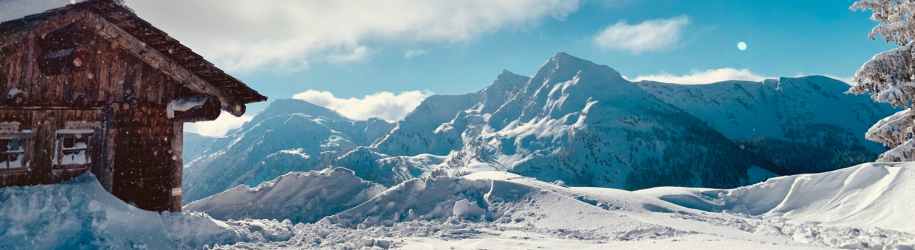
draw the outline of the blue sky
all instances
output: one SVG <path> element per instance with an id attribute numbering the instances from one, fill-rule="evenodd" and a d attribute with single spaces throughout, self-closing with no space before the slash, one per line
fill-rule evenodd
<path id="1" fill-rule="evenodd" d="M 240 71 L 234 74 L 274 99 L 291 97 L 291 93 L 313 90 L 328 91 L 341 98 L 360 97 L 381 91 L 398 92 L 416 90 L 428 90 L 437 94 L 456 94 L 476 91 L 486 86 L 504 69 L 530 76 L 553 54 L 562 51 L 611 67 L 629 77 L 662 74 L 685 75 L 693 71 L 726 68 L 747 69 L 761 76 L 795 76 L 803 74 L 824 74 L 849 78 L 870 56 L 893 47 L 882 42 L 868 39 L 867 34 L 875 23 L 868 19 L 869 13 L 848 10 L 853 1 L 802 1 L 772 0 L 767 1 L 619 1 L 585 3 L 563 21 L 547 17 L 528 27 L 509 27 L 465 41 L 369 41 L 365 44 L 374 51 L 363 60 L 349 63 L 321 63 L 296 72 Z M 601 30 L 622 20 L 634 25 L 649 20 L 674 18 L 685 15 L 690 21 L 683 29 L 681 40 L 669 49 L 634 54 L 630 51 L 601 48 L 593 40 Z M 425 50 L 427 54 L 408 58 L 404 56 L 407 50 Z M 737 50 L 737 42 L 748 43 L 748 50 Z"/>
<path id="2" fill-rule="evenodd" d="M 335 109 L 358 120 L 374 114 L 390 119 L 402 117 L 428 94 L 459 94 L 477 91 L 490 84 L 503 69 L 529 76 L 556 52 L 561 51 L 611 67 L 631 79 L 647 76 L 651 79 L 688 83 L 729 79 L 757 80 L 766 77 L 820 74 L 843 78 L 851 77 L 860 65 L 875 54 L 894 47 L 866 37 L 876 23 L 868 19 L 871 13 L 848 10 L 854 1 L 793 1 L 785 0 L 747 1 L 575 0 L 342 0 L 336 1 L 284 0 L 264 1 L 242 0 L 128 0 L 127 4 L 141 16 L 273 100 L 296 96 Z M 37 1 L 0 0 L 7 10 L 26 10 Z M 218 126 L 235 127 L 245 120 L 222 118 Z M 249 113 L 263 109 L 267 103 L 249 105 Z M 199 130 L 225 130 L 198 123 Z M 748 48 L 742 51 L 737 48 L 738 42 L 745 42 Z M 0 20 L 11 16 L 0 10 Z M 41 0 L 65 4 L 68 0 Z"/>
<path id="3" fill-rule="evenodd" d="M 644 1 L 623 1 L 617 4 L 586 4 L 563 20 L 544 18 L 539 26 L 513 29 L 507 28 L 469 41 L 455 42 L 371 42 L 367 45 L 376 51 L 362 61 L 339 64 L 325 63 L 295 72 L 248 71 L 234 74 L 274 98 L 289 97 L 287 89 L 297 93 L 310 89 L 329 91 L 340 97 L 359 97 L 379 91 L 396 92 L 427 89 L 438 94 L 455 94 L 475 91 L 487 86 L 503 68 L 524 75 L 531 75 L 554 53 L 561 51 L 612 67 L 628 77 L 666 73 L 678 75 L 689 74 L 691 70 L 729 68 L 748 69 L 757 74 L 768 76 L 795 76 L 801 74 L 825 74 L 849 78 L 869 57 L 893 47 L 882 42 L 868 39 L 867 34 L 875 23 L 868 19 L 870 13 L 856 12 L 847 9 L 853 1 L 771 1 Z M 601 29 L 623 19 L 632 24 L 654 19 L 664 19 L 686 15 L 690 20 L 683 32 L 681 41 L 669 50 L 634 54 L 629 51 L 604 49 L 594 44 L 593 39 Z M 425 49 L 429 54 L 408 58 L 403 55 L 410 49 Z M 748 50 L 737 50 L 737 43 L 742 41 L 748 43 Z"/>

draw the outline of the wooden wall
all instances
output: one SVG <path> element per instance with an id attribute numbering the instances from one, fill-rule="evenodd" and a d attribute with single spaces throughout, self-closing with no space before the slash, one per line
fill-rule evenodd
<path id="1" fill-rule="evenodd" d="M 93 162 L 92 170 L 106 189 L 122 199 L 144 209 L 158 211 L 166 210 L 181 211 L 180 195 L 175 205 L 172 189 L 181 187 L 180 174 L 182 164 L 180 156 L 182 122 L 168 119 L 164 109 L 171 98 L 191 92 L 168 75 L 152 67 L 127 50 L 124 46 L 95 35 L 95 29 L 102 26 L 93 24 L 90 18 L 76 22 L 79 44 L 93 53 L 89 68 L 83 71 L 50 76 L 44 75 L 37 66 L 37 58 L 42 52 L 36 38 L 30 38 L 0 48 L 0 103 L 0 122 L 20 121 L 23 129 L 32 129 L 35 134 L 27 158 L 31 163 L 30 171 L 0 171 L 0 186 L 29 185 L 55 183 L 75 177 L 90 169 L 51 170 L 49 152 L 53 151 L 53 132 L 66 126 L 66 122 L 98 122 L 102 124 L 93 138 L 93 147 L 98 149 Z M 27 102 L 22 106 L 6 105 L 7 90 L 17 88 L 25 93 Z M 75 107 L 71 104 L 79 94 L 87 95 L 91 104 L 87 107 Z M 132 94 L 138 98 L 140 106 L 130 107 L 126 102 L 126 97 Z"/>
<path id="2" fill-rule="evenodd" d="M 89 167 L 71 168 L 58 168 L 52 166 L 52 160 L 54 156 L 56 137 L 55 133 L 59 130 L 68 129 L 67 122 L 91 122 L 98 121 L 102 116 L 102 110 L 44 110 L 40 109 L 22 110 L 0 110 L 0 122 L 20 122 L 20 131 L 26 130 L 32 132 L 23 139 L 25 152 L 24 156 L 28 165 L 27 169 L 8 170 L 7 172 L 0 171 L 0 187 L 57 183 L 71 179 L 91 169 Z M 97 169 L 93 171 L 98 173 L 98 166 L 104 165 L 102 158 L 105 132 L 102 127 L 92 128 L 94 134 L 91 138 L 91 144 L 95 146 L 94 150 L 90 149 L 90 159 Z M 89 127 L 79 127 L 85 129 Z"/>
<path id="3" fill-rule="evenodd" d="M 148 210 L 158 211 L 169 210 L 171 192 L 173 187 L 172 178 L 174 172 L 181 171 L 180 164 L 175 164 L 180 158 L 175 157 L 172 143 L 177 135 L 174 126 L 175 122 L 167 118 L 164 108 L 158 107 L 121 108 L 115 112 L 113 133 L 115 140 L 112 194 L 127 202 Z M 170 209 L 180 211 L 180 202 L 178 207 Z M 176 184 L 180 189 L 180 178 Z"/>
<path id="4" fill-rule="evenodd" d="M 36 39 L 30 39 L 0 48 L 0 99 L 4 99 L 8 89 L 14 87 L 26 92 L 28 106 L 69 106 L 76 94 L 86 94 L 96 106 L 120 102 L 129 94 L 133 93 L 143 102 L 149 105 L 166 105 L 177 93 L 190 91 L 181 86 L 172 78 L 150 66 L 120 46 L 98 36 L 90 36 L 80 44 L 85 48 L 95 53 L 88 70 L 53 76 L 43 75 L 38 69 L 36 61 L 41 52 Z M 78 32 L 93 32 L 90 30 L 82 30 Z"/>

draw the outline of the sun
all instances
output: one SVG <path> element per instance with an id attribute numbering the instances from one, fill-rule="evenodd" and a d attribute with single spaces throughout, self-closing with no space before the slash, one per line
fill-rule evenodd
<path id="1" fill-rule="evenodd" d="M 747 47 L 746 43 L 742 42 L 739 42 L 737 46 L 739 50 L 744 51 Z"/>

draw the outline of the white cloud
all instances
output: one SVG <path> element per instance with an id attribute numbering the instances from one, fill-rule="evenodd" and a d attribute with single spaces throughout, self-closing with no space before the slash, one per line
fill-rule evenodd
<path id="1" fill-rule="evenodd" d="M 334 63 L 342 63 L 363 61 L 367 57 L 368 51 L 367 47 L 361 46 L 354 49 L 346 54 L 335 53 L 327 55 L 327 61 Z"/>
<path id="2" fill-rule="evenodd" d="M 522 28 L 534 25 L 545 18 L 563 19 L 578 9 L 580 0 L 385 0 L 274 0 L 268 1 L 246 0 L 129 0 L 128 4 L 140 16 L 225 69 L 230 70 L 252 70 L 268 68 L 297 69 L 307 68 L 309 63 L 324 61 L 336 62 L 359 61 L 372 49 L 365 47 L 370 41 L 457 42 L 470 40 L 481 35 L 507 28 Z"/>
<path id="3" fill-rule="evenodd" d="M 370 49 L 365 44 L 371 41 L 462 42 L 506 28 L 531 26 L 548 17 L 562 20 L 579 8 L 580 0 L 358 0 L 274 0 L 268 1 L 246 0 L 130 0 L 126 2 L 138 15 L 226 70 L 287 69 L 297 70 L 307 68 L 309 63 L 317 61 L 337 63 L 363 60 Z M 0 5 L 0 20 L 10 20 L 68 4 L 71 0 L 1 0 Z"/>
<path id="4" fill-rule="evenodd" d="M 645 80 L 669 83 L 686 84 L 705 84 L 731 80 L 763 81 L 761 80 L 772 78 L 754 74 L 748 69 L 721 68 L 723 69 L 710 69 L 703 72 L 697 70 L 693 70 L 687 75 L 678 76 L 676 75 L 666 74 L 642 76 L 637 77 L 634 81 L 640 81 Z"/>
<path id="5" fill-rule="evenodd" d="M 359 120 L 365 120 L 369 118 L 380 118 L 388 120 L 399 120 L 403 118 L 414 109 L 426 98 L 432 95 L 432 92 L 413 91 L 403 92 L 398 95 L 388 92 L 381 92 L 371 95 L 366 95 L 363 99 L 352 98 L 346 99 L 336 98 L 332 93 L 325 91 L 310 90 L 295 95 L 291 98 L 307 101 L 316 105 L 331 109 L 349 118 Z"/>
<path id="6" fill-rule="evenodd" d="M 212 121 L 192 123 L 185 123 L 185 131 L 195 133 L 206 136 L 215 137 L 222 137 L 230 130 L 240 128 L 244 123 L 252 120 L 253 116 L 245 115 L 241 117 L 236 117 L 230 114 L 223 112 L 216 120 Z"/>
<path id="7" fill-rule="evenodd" d="M 594 42 L 600 47 L 606 49 L 629 51 L 634 54 L 638 54 L 648 51 L 661 51 L 669 49 L 675 46 L 679 43 L 682 33 L 683 28 L 690 22 L 688 16 L 681 16 L 668 19 L 660 19 L 650 20 L 634 25 L 629 25 L 624 19 L 611 26 L 607 27 L 594 38 Z"/>
<path id="8" fill-rule="evenodd" d="M 408 59 L 414 57 L 425 55 L 429 53 L 429 51 L 427 50 L 419 49 L 413 50 L 415 49 L 409 49 L 411 50 L 407 50 L 404 56 L 404 57 Z"/>

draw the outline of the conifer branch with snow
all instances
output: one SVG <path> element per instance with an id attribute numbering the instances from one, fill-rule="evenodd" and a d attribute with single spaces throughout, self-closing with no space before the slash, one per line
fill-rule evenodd
<path id="1" fill-rule="evenodd" d="M 876 55 L 862 66 L 856 73 L 853 79 L 856 84 L 847 93 L 856 94 L 869 93 L 874 101 L 889 103 L 896 107 L 902 106 L 908 108 L 878 122 L 866 134 L 867 139 L 878 142 L 893 148 L 879 157 L 879 162 L 915 161 L 915 143 L 912 139 L 915 114 L 911 111 L 912 101 L 915 97 L 915 49 L 911 42 L 915 37 L 915 0 L 863 0 L 855 3 L 851 6 L 851 10 L 869 10 L 873 12 L 871 19 L 880 22 L 871 32 L 868 37 L 874 39 L 879 35 L 888 43 L 894 43 L 900 47 Z"/>

